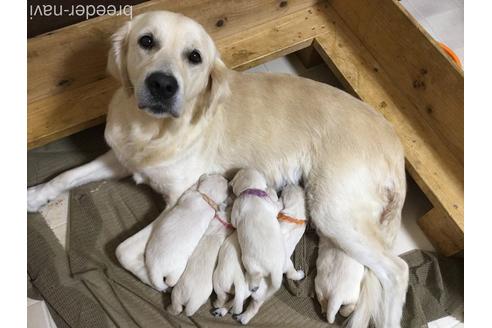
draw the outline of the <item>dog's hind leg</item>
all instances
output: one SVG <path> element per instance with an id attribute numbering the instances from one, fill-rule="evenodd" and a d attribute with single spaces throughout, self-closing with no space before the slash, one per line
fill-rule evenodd
<path id="1" fill-rule="evenodd" d="M 390 206 L 377 196 L 377 188 L 365 190 L 349 179 L 356 174 L 352 172 L 345 184 L 341 175 L 335 178 L 336 182 L 324 178 L 322 174 L 316 174 L 316 181 L 307 184 L 308 202 L 312 220 L 320 234 L 330 239 L 349 256 L 365 266 L 374 273 L 382 286 L 382 300 L 367 299 L 361 294 L 358 303 L 371 302 L 369 314 L 373 320 L 378 320 L 376 327 L 392 328 L 399 327 L 408 283 L 408 265 L 388 249 L 393 235 L 387 235 L 385 231 L 390 231 L 394 232 L 398 230 L 405 191 L 403 186 L 400 190 L 395 190 L 390 201 L 398 200 L 397 206 Z M 366 318 L 358 323 L 354 323 L 352 327 L 365 328 L 370 318 Z M 384 214 L 389 221 L 382 224 L 380 220 Z M 355 309 L 354 315 L 361 308 L 359 303 Z M 386 208 L 390 208 L 393 213 L 386 213 Z M 394 225 L 389 230 L 387 225 Z M 373 179 L 369 174 L 368 179 Z"/>
<path id="2" fill-rule="evenodd" d="M 202 304 L 201 303 L 194 300 L 195 299 L 190 299 L 188 303 L 186 304 L 185 311 L 186 316 L 188 316 L 188 317 L 192 316 L 198 311 Z"/>
<path id="3" fill-rule="evenodd" d="M 258 312 L 262 305 L 274 295 L 280 288 L 282 283 L 283 275 L 282 271 L 271 273 L 270 278 L 270 286 L 266 286 L 267 284 L 265 279 L 262 280 L 257 294 L 251 294 L 252 298 L 251 302 L 248 306 L 246 311 L 237 317 L 237 320 L 244 325 L 248 323 Z"/>
<path id="4" fill-rule="evenodd" d="M 181 302 L 175 301 L 173 300 L 171 304 L 167 307 L 167 311 L 172 314 L 175 315 L 176 315 L 180 314 L 183 310 L 183 304 L 182 306 Z"/>
<path id="5" fill-rule="evenodd" d="M 248 297 L 251 294 L 247 287 L 247 286 L 244 282 L 242 283 L 236 283 L 235 286 L 235 293 L 232 305 L 231 312 L 232 314 L 237 315 L 243 312 L 244 304 L 244 302 Z"/>
<path id="6" fill-rule="evenodd" d="M 143 282 L 148 285 L 152 286 L 149 278 L 148 271 L 145 265 L 144 256 L 146 244 L 149 239 L 155 221 L 134 235 L 130 237 L 120 244 L 116 249 L 116 256 L 121 265 L 136 276 Z"/>
<path id="7" fill-rule="evenodd" d="M 214 307 L 216 308 L 220 308 L 224 307 L 228 297 L 228 294 L 223 290 L 219 288 L 218 288 L 214 290 L 217 297 L 213 304 Z"/>
<path id="8" fill-rule="evenodd" d="M 246 274 L 246 278 L 248 283 L 249 289 L 252 293 L 255 293 L 258 289 L 263 278 L 263 275 L 259 272 L 247 272 Z"/>

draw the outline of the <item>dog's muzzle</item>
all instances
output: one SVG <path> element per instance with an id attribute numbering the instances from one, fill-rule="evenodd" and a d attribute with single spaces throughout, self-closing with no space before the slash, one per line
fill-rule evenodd
<path id="1" fill-rule="evenodd" d="M 179 88 L 179 84 L 174 76 L 163 72 L 154 72 L 145 78 L 145 91 L 142 97 L 140 97 L 138 105 L 140 109 L 145 109 L 156 115 L 169 114 L 175 117 L 179 116 L 175 108 L 177 95 Z"/>

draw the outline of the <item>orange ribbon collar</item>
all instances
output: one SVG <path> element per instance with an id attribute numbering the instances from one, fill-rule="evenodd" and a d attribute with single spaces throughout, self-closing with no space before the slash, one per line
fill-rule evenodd
<path id="1" fill-rule="evenodd" d="M 277 220 L 291 223 L 301 225 L 305 224 L 305 220 L 295 218 L 287 215 L 281 212 L 279 212 L 277 216 Z"/>
<path id="2" fill-rule="evenodd" d="M 217 203 L 214 201 L 207 195 L 203 193 L 198 191 L 201 195 L 202 197 L 212 209 L 216 212 L 220 211 L 219 210 L 219 207 Z"/>
<path id="3" fill-rule="evenodd" d="M 204 200 L 214 211 L 214 218 L 218 220 L 225 228 L 229 229 L 233 229 L 235 228 L 231 224 L 227 222 L 218 215 L 219 209 L 219 205 L 214 201 L 207 195 L 198 191 L 201 195 Z"/>

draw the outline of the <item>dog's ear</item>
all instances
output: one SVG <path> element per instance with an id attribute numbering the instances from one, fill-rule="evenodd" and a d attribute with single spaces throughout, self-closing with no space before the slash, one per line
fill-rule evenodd
<path id="1" fill-rule="evenodd" d="M 218 56 L 214 61 L 214 63 L 210 73 L 209 82 L 209 94 L 208 98 L 207 105 L 206 115 L 209 116 L 214 114 L 217 108 L 224 99 L 230 94 L 230 90 L 227 78 L 228 69 Z"/>
<path id="2" fill-rule="evenodd" d="M 127 22 L 114 33 L 111 38 L 111 48 L 108 55 L 107 69 L 108 73 L 121 83 L 126 93 L 130 96 L 132 92 L 133 87 L 129 79 L 127 68 L 126 60 L 126 56 L 128 45 L 128 35 L 130 30 L 131 22 Z"/>

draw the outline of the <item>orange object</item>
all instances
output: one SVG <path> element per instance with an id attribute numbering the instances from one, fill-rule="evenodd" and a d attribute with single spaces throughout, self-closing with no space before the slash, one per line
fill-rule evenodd
<path id="1" fill-rule="evenodd" d="M 280 212 L 279 214 L 278 212 L 277 218 L 278 220 L 287 222 L 301 225 L 304 224 L 305 224 L 305 220 L 299 219 L 292 217 Z"/>
<path id="2" fill-rule="evenodd" d="M 445 51 L 448 56 L 450 56 L 453 61 L 460 67 L 462 67 L 461 61 L 460 60 L 458 56 L 445 44 L 441 42 L 438 42 L 439 46 Z"/>

